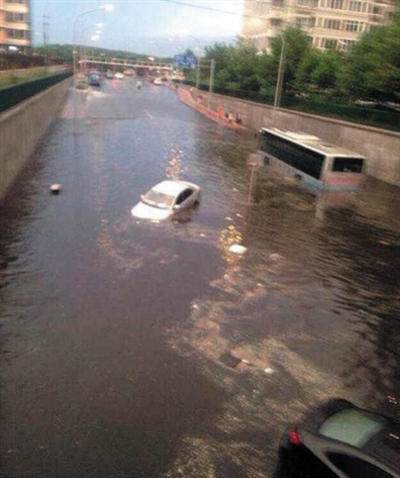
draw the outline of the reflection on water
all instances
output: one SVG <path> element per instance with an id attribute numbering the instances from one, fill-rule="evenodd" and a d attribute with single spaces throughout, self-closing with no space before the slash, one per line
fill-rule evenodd
<path id="1" fill-rule="evenodd" d="M 104 85 L 104 94 L 92 95 L 85 108 L 84 134 L 71 136 L 68 115 L 62 115 L 0 211 L 0 302 L 2 358 L 0 365 L 2 411 L 0 449 L 4 476 L 65 476 L 266 477 L 275 464 L 277 442 L 285 426 L 309 406 L 332 396 L 342 396 L 364 406 L 400 416 L 399 392 L 400 230 L 398 189 L 370 180 L 358 194 L 316 195 L 295 182 L 261 168 L 255 172 L 252 200 L 248 205 L 249 173 L 245 159 L 255 146 L 253 139 L 220 128 L 176 101 L 171 91 L 147 85 L 139 92 L 127 81 Z M 201 206 L 174 220 L 156 224 L 134 220 L 129 212 L 142 193 L 166 177 L 190 180 L 203 187 Z M 243 359 L 234 369 L 220 361 L 224 353 Z M 229 253 L 228 247 L 239 242 L 248 248 L 242 256 Z M 47 186 L 55 181 L 64 186 L 58 197 L 49 195 Z"/>

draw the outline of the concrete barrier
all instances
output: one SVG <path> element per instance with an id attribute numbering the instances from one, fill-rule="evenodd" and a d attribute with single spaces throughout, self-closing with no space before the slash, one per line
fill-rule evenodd
<path id="1" fill-rule="evenodd" d="M 26 162 L 33 152 L 39 140 L 47 130 L 66 97 L 67 93 L 73 79 L 69 78 L 61 82 L 26 100 L 14 107 L 0 114 L 0 200 L 5 196 L 9 188 Z"/>
<path id="2" fill-rule="evenodd" d="M 388 130 L 366 126 L 337 119 L 284 109 L 277 110 L 273 122 L 272 117 L 272 106 L 217 94 L 213 94 L 210 99 L 210 107 L 214 110 L 221 106 L 225 111 L 231 112 L 235 115 L 240 114 L 244 125 L 253 130 L 258 130 L 262 127 L 274 126 L 314 134 L 328 142 L 354 151 L 367 158 L 367 174 L 385 182 L 400 186 L 400 133 Z M 204 98 L 207 103 L 207 93 L 202 91 Z"/>

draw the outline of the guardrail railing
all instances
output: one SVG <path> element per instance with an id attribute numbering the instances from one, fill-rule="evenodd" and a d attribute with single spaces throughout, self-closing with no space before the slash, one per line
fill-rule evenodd
<path id="1" fill-rule="evenodd" d="M 33 96 L 50 87 L 72 76 L 72 71 L 64 71 L 66 72 L 59 73 L 12 85 L 0 89 L 0 113 Z"/>
<path id="2" fill-rule="evenodd" d="M 312 99 L 294 96 L 290 96 L 282 95 L 281 102 L 281 108 L 290 109 L 352 122 L 360 124 L 388 129 L 396 131 L 400 131 L 400 112 L 381 106 L 359 106 L 348 104 L 344 104 L 334 103 L 330 101 L 317 101 Z M 220 94 L 266 104 L 272 105 L 275 97 L 258 92 L 214 86 L 213 92 Z M 201 84 L 199 88 L 206 91 L 209 89 L 209 85 Z M 194 82 L 185 79 L 184 83 L 190 85 L 194 86 Z"/>

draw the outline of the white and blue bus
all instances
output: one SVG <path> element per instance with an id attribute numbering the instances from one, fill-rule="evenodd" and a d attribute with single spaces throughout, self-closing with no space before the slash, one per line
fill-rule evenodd
<path id="1" fill-rule="evenodd" d="M 297 177 L 313 188 L 329 191 L 355 191 L 364 179 L 365 158 L 357 154 L 339 147 L 324 142 L 319 138 L 309 134 L 274 128 L 261 128 L 260 133 L 260 140 L 259 153 L 266 164 L 286 175 Z"/>

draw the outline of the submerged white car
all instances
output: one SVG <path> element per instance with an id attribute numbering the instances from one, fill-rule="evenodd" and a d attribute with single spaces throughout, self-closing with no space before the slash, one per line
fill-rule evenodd
<path id="1" fill-rule="evenodd" d="M 141 200 L 131 211 L 132 216 L 139 218 L 153 220 L 163 220 L 200 202 L 201 191 L 200 187 L 190 182 L 175 180 L 166 180 L 158 184 L 145 194 L 141 196 Z"/>

